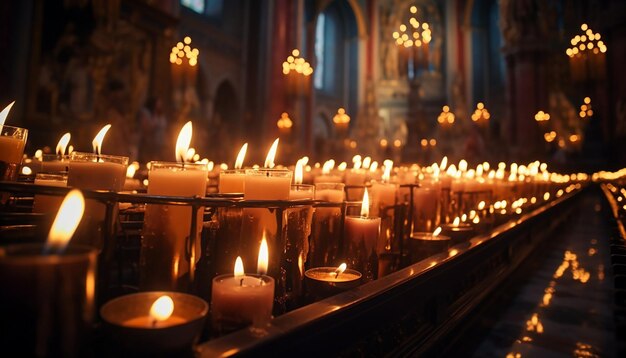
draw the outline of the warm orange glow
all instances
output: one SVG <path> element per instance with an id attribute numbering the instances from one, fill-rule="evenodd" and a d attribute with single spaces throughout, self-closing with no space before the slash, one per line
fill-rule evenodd
<path id="1" fill-rule="evenodd" d="M 276 138 L 269 150 L 265 160 L 264 167 L 267 168 L 273 168 L 275 165 L 274 161 L 276 156 L 277 148 L 279 142 L 279 138 Z"/>
<path id="2" fill-rule="evenodd" d="M 339 108 L 336 115 L 333 118 L 333 122 L 336 124 L 348 124 L 350 121 L 350 116 L 346 114 L 345 109 L 343 108 Z"/>
<path id="3" fill-rule="evenodd" d="M 248 143 L 244 143 L 241 148 L 238 154 L 236 159 L 234 168 L 237 169 L 241 169 L 243 166 L 244 159 L 247 151 Z"/>
<path id="4" fill-rule="evenodd" d="M 345 263 L 341 263 L 337 268 L 331 275 L 335 275 L 335 277 L 337 277 L 341 274 L 347 269 L 347 264 Z"/>
<path id="5" fill-rule="evenodd" d="M 67 194 L 62 203 L 50 230 L 48 237 L 46 247 L 55 247 L 61 250 L 66 247 L 69 241 L 72 237 L 83 216 L 85 204 L 82 193 L 78 190 L 74 189 Z"/>
<path id="6" fill-rule="evenodd" d="M 101 154 L 102 143 L 105 136 L 108 131 L 111 127 L 111 124 L 107 124 L 102 128 L 94 138 L 92 142 L 93 150 L 95 154 Z"/>
<path id="7" fill-rule="evenodd" d="M 240 278 L 244 276 L 245 272 L 242 259 L 239 255 L 236 259 L 235 265 L 234 268 L 234 277 L 236 278 Z"/>
<path id="8" fill-rule="evenodd" d="M 303 166 L 301 161 L 299 160 L 296 164 L 294 172 L 294 183 L 297 184 L 302 184 L 303 180 Z"/>
<path id="9" fill-rule="evenodd" d="M 262 240 L 260 246 L 257 264 L 257 273 L 262 275 L 266 274 L 268 269 L 269 253 L 267 241 L 265 232 L 264 231 Z"/>
<path id="10" fill-rule="evenodd" d="M 71 134 L 68 132 L 63 135 L 58 142 L 56 147 L 56 151 L 55 151 L 57 155 L 64 155 L 67 147 L 71 138 Z"/>
<path id="11" fill-rule="evenodd" d="M 283 129 L 288 130 L 293 126 L 293 122 L 292 121 L 289 117 L 288 113 L 284 112 L 283 111 L 280 118 L 277 122 L 277 126 L 279 129 Z"/>
<path id="12" fill-rule="evenodd" d="M 187 155 L 189 148 L 191 140 L 192 134 L 192 122 L 188 121 L 182 128 L 180 131 L 177 139 L 175 153 L 177 162 L 184 162 L 188 160 Z"/>
<path id="13" fill-rule="evenodd" d="M 0 112 L 0 126 L 4 125 L 10 111 L 15 103 L 15 101 L 13 101 L 2 110 L 2 112 Z"/>
<path id="14" fill-rule="evenodd" d="M 367 188 L 365 188 L 361 208 L 360 215 L 365 218 L 369 216 L 369 196 Z"/>
<path id="15" fill-rule="evenodd" d="M 166 295 L 164 295 L 155 300 L 150 309 L 150 317 L 155 321 L 164 321 L 168 319 L 172 315 L 174 308 L 174 303 L 171 297 Z"/>

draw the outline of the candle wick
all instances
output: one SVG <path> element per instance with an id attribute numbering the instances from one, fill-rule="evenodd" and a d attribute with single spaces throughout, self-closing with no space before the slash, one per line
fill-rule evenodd
<path id="1" fill-rule="evenodd" d="M 338 271 L 336 271 L 335 274 L 335 279 L 337 279 L 339 274 L 341 273 Z"/>
<path id="2" fill-rule="evenodd" d="M 156 328 L 157 324 L 158 321 L 155 319 L 152 321 L 152 328 Z"/>
<path id="3" fill-rule="evenodd" d="M 263 278 L 261 277 L 259 278 L 260 286 L 263 286 L 264 284 Z"/>
<path id="4" fill-rule="evenodd" d="M 241 278 L 240 281 L 240 286 L 243 286 L 244 278 Z"/>

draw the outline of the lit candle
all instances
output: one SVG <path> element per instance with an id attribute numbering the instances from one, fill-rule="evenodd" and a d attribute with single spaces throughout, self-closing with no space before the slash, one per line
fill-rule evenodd
<path id="1" fill-rule="evenodd" d="M 71 134 L 68 132 L 63 135 L 59 140 L 57 144 L 55 154 L 44 154 L 42 157 L 42 172 L 57 172 L 68 171 L 69 161 L 70 156 L 65 154 L 71 138 Z"/>
<path id="2" fill-rule="evenodd" d="M 324 163 L 322 170 L 322 174 L 315 177 L 314 179 L 314 183 L 341 183 L 342 181 L 341 176 L 332 174 L 331 173 L 335 165 L 335 160 L 331 159 Z"/>
<path id="3" fill-rule="evenodd" d="M 381 216 L 380 210 L 387 207 L 395 205 L 398 187 L 396 184 L 390 183 L 390 176 L 393 165 L 392 161 L 386 159 L 384 173 L 382 176 L 382 182 L 372 182 L 371 190 L 373 207 L 372 208 L 372 216 Z"/>
<path id="4" fill-rule="evenodd" d="M 100 312 L 105 323 L 104 327 L 113 355 L 118 356 L 138 355 L 142 356 L 151 355 L 184 356 L 191 352 L 193 344 L 197 341 L 204 326 L 204 321 L 208 312 L 208 304 L 198 296 L 175 292 L 160 292 L 145 292 L 127 295 L 116 298 L 103 305 Z"/>
<path id="5" fill-rule="evenodd" d="M 247 143 L 244 143 L 239 152 L 236 159 L 235 165 L 233 170 L 225 170 L 220 172 L 219 183 L 219 193 L 244 193 L 245 171 L 241 168 L 243 168 L 243 163 L 247 149 L 248 145 Z"/>
<path id="6" fill-rule="evenodd" d="M 415 232 L 411 234 L 408 246 L 408 253 L 411 258 L 411 262 L 414 263 L 436 254 L 447 250 L 450 244 L 451 239 L 449 236 L 441 235 L 442 231 L 442 227 L 438 227 L 432 232 Z"/>
<path id="7" fill-rule="evenodd" d="M 446 236 L 448 236 L 456 243 L 463 241 L 470 238 L 474 233 L 474 228 L 469 224 L 461 221 L 460 217 L 456 217 L 451 224 L 447 224 L 443 226 L 442 231 Z"/>
<path id="8" fill-rule="evenodd" d="M 28 130 L 23 128 L 8 126 L 4 125 L 7 117 L 11 109 L 15 102 L 11 102 L 0 114 L 0 180 L 5 180 L 12 181 L 16 180 L 19 173 L 18 167 L 22 161 L 22 158 L 28 134 Z"/>
<path id="9" fill-rule="evenodd" d="M 128 327 L 145 328 L 161 328 L 176 325 L 186 321 L 182 318 L 172 314 L 174 311 L 174 303 L 171 297 L 167 295 L 164 295 L 155 300 L 151 307 L 148 315 L 131 318 L 123 322 L 123 325 Z"/>
<path id="10" fill-rule="evenodd" d="M 288 200 L 290 191 L 292 172 L 288 170 L 274 169 L 274 161 L 279 140 L 278 137 L 271 147 L 266 158 L 264 169 L 250 169 L 246 170 L 244 189 L 244 199 L 249 200 Z"/>
<path id="11" fill-rule="evenodd" d="M 355 270 L 347 269 L 346 263 L 342 263 L 339 267 L 319 267 L 307 270 L 304 275 L 307 278 L 306 285 L 307 294 L 313 301 L 325 298 L 356 287 L 360 284 L 361 273 Z"/>
<path id="12" fill-rule="evenodd" d="M 302 184 L 303 176 L 303 167 L 302 162 L 298 161 L 295 167 L 294 179 L 294 183 L 291 187 L 289 198 L 291 200 L 310 200 L 314 198 L 315 192 L 315 186 L 306 184 Z"/>
<path id="13" fill-rule="evenodd" d="M 365 275 L 365 280 L 369 281 L 376 278 L 377 268 L 377 263 L 376 246 L 381 224 L 381 219 L 369 217 L 369 198 L 367 188 L 364 193 L 361 209 L 360 216 L 346 216 L 345 221 L 345 225 L 346 253 L 349 258 L 352 267 L 361 272 Z"/>
<path id="14" fill-rule="evenodd" d="M 95 313 L 95 292 L 97 252 L 92 247 L 68 245 L 80 221 L 84 211 L 84 199 L 79 190 L 72 190 L 66 195 L 50 230 L 46 244 L 24 244 L 3 246 L 0 250 L 0 300 L 0 327 L 2 334 L 0 341 L 5 352 L 18 352 L 25 356 L 78 356 L 89 355 L 92 349 L 90 345 Z"/>
<path id="15" fill-rule="evenodd" d="M 70 159 L 67 186 L 90 190 L 106 190 L 118 192 L 122 190 L 125 178 L 126 167 L 128 163 L 128 157 L 101 155 L 102 142 L 111 125 L 106 125 L 101 129 L 92 142 L 94 153 L 72 152 Z M 96 247 L 100 249 L 103 247 L 102 227 L 105 217 L 105 205 L 95 200 L 87 200 L 86 205 L 85 216 L 79 228 L 76 240 Z M 116 205 L 113 215 L 118 214 Z"/>
<path id="16" fill-rule="evenodd" d="M 143 235 L 141 256 L 140 285 L 143 289 L 186 289 L 193 279 L 195 264 L 199 258 L 200 246 L 199 238 L 189 246 L 192 212 L 192 208 L 187 206 L 164 205 L 148 204 L 146 208 L 143 230 Z M 207 165 L 200 163 L 185 163 L 192 135 L 192 124 L 189 122 L 184 125 L 179 134 L 176 146 L 176 157 L 179 163 L 165 162 L 151 162 L 148 180 L 148 195 L 158 195 L 192 197 L 197 196 L 204 197 L 206 192 L 207 174 Z M 195 232 L 198 236 L 202 228 L 203 208 L 199 208 L 196 214 L 197 218 Z"/>
<path id="17" fill-rule="evenodd" d="M 234 274 L 227 274 L 218 276 L 213 279 L 212 295 L 211 299 L 212 307 L 212 318 L 215 326 L 220 333 L 224 333 L 247 326 L 251 324 L 251 330 L 255 333 L 264 333 L 270 321 L 273 306 L 275 282 L 273 278 L 266 275 L 269 257 L 266 240 L 264 236 L 261 242 L 257 264 L 257 274 L 245 273 L 242 260 L 238 256 L 235 265 Z"/>

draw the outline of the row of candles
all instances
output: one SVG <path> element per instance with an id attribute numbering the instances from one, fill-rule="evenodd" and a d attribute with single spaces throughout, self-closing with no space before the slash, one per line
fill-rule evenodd
<path id="1" fill-rule="evenodd" d="M 244 201 L 293 201 L 308 206 L 314 201 L 342 204 L 347 200 L 361 200 L 359 215 L 345 217 L 343 236 L 349 244 L 343 258 L 351 265 L 313 267 L 305 273 L 311 288 L 316 287 L 325 296 L 376 278 L 378 274 L 370 267 L 367 257 L 391 250 L 385 238 L 385 209 L 406 201 L 412 189 L 402 185 L 420 183 L 414 194 L 415 210 L 411 220 L 412 231 L 424 231 L 411 235 L 411 239 L 443 241 L 442 223 L 449 233 L 478 222 L 490 213 L 503 212 L 521 213 L 522 207 L 551 199 L 550 191 L 555 184 L 562 188 L 554 196 L 573 190 L 574 183 L 587 180 L 586 174 L 562 175 L 548 172 L 545 164 L 534 162 L 527 165 L 512 164 L 509 169 L 503 162 L 493 169 L 485 162 L 471 169 L 466 161 L 449 166 L 446 159 L 427 167 L 394 167 L 390 160 L 380 166 L 369 158 L 354 157 L 351 170 L 345 162 L 336 167 L 332 161 L 310 167 L 305 157 L 298 161 L 293 170 L 275 165 L 274 161 L 278 147 L 278 138 L 271 146 L 263 167 L 243 168 L 247 144 L 239 153 L 234 169 L 219 171 L 219 193 L 241 193 Z M 211 297 L 212 316 L 217 326 L 239 326 L 251 323 L 255 332 L 262 334 L 271 317 L 278 278 L 271 264 L 269 253 L 285 251 L 285 247 L 279 247 L 274 219 L 267 209 L 245 209 L 246 218 L 255 224 L 251 240 L 260 240 L 256 274 L 246 273 L 242 267 L 250 267 L 251 257 L 236 257 L 234 273 L 214 277 Z M 35 272 L 52 268 L 61 272 L 73 269 L 76 255 L 81 257 L 81 274 L 75 279 L 80 298 L 65 303 L 82 311 L 93 310 L 96 283 L 95 268 L 98 253 L 103 247 L 102 231 L 104 208 L 101 203 L 87 200 L 83 209 L 77 209 L 80 193 L 72 190 L 61 207 L 48 239 L 55 242 L 75 236 L 74 243 L 94 248 L 76 251 L 49 248 L 52 244 L 29 253 L 12 255 L 8 249 L 0 256 L 0 268 L 22 259 L 37 263 Z M 191 239 L 202 230 L 202 213 L 198 212 L 197 225 L 191 231 L 180 223 L 190 223 L 194 214 L 190 207 L 148 204 L 146 208 L 142 236 L 142 262 L 148 275 L 144 287 L 152 291 L 166 289 L 186 291 L 185 283 L 193 276 L 200 249 L 198 240 Z M 112 300 L 101 308 L 102 317 L 113 326 L 132 328 L 139 326 L 148 331 L 194 323 L 208 312 L 199 297 L 167 292 L 157 296 L 150 292 Z M 68 157 L 60 156 L 42 165 L 44 171 L 67 171 L 67 186 L 87 190 L 122 191 L 128 158 L 101 154 L 102 142 L 111 126 L 107 125 L 93 139 L 93 153 L 74 152 Z M 188 156 L 193 127 L 190 121 L 180 131 L 176 145 L 176 162 L 150 162 L 147 194 L 190 197 L 206 195 L 209 172 L 206 161 L 191 163 Z M 1 112 L 0 161 L 4 162 L 2 180 L 16 180 L 28 130 L 3 125 L 10 107 Z M 490 193 L 479 201 L 449 211 L 452 194 Z M 318 207 L 314 214 L 320 217 L 336 213 L 335 208 Z M 137 307 L 154 306 L 141 312 L 127 309 L 128 299 Z M 17 295 L 5 294 L 3 300 L 18 300 Z M 60 154 L 64 154 L 68 139 L 63 139 Z M 30 277 L 37 286 L 49 284 Z M 54 225 L 65 227 L 60 235 Z M 57 209 L 48 207 L 41 211 L 52 212 Z M 192 342 L 197 332 L 186 343 Z"/>

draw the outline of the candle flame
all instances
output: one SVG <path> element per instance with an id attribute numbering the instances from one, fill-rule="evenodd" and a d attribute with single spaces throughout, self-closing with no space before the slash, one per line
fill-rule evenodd
<path id="1" fill-rule="evenodd" d="M 67 147 L 71 138 L 71 134 L 68 132 L 63 135 L 58 142 L 57 146 L 56 147 L 56 154 L 60 156 L 64 155 Z"/>
<path id="2" fill-rule="evenodd" d="M 372 158 L 368 156 L 364 158 L 362 162 L 362 166 L 364 169 L 368 169 L 370 167 L 372 159 L 370 159 Z"/>
<path id="3" fill-rule="evenodd" d="M 360 155 L 355 155 L 352 159 L 353 165 L 353 169 L 357 170 L 361 168 L 362 164 L 362 160 Z"/>
<path id="4" fill-rule="evenodd" d="M 365 188 L 362 202 L 360 214 L 362 218 L 363 216 L 364 218 L 369 216 L 369 196 L 367 188 Z"/>
<path id="5" fill-rule="evenodd" d="M 345 263 L 341 263 L 334 272 L 335 278 L 339 276 L 341 274 L 347 269 L 347 264 Z"/>
<path id="6" fill-rule="evenodd" d="M 239 255 L 236 259 L 235 265 L 234 268 L 234 276 L 235 278 L 239 278 L 243 277 L 245 273 L 242 259 Z"/>
<path id="7" fill-rule="evenodd" d="M 102 150 L 102 143 L 106 134 L 111 127 L 111 124 L 107 124 L 102 128 L 94 138 L 92 142 L 93 152 L 98 155 L 102 154 L 101 148 Z"/>
<path id="8" fill-rule="evenodd" d="M 133 178 L 136 172 L 139 168 L 140 166 L 138 162 L 134 161 L 134 162 L 130 164 L 127 168 L 126 173 L 126 178 L 131 179 Z"/>
<path id="9" fill-rule="evenodd" d="M 65 248 L 72 237 L 83 216 L 85 204 L 82 193 L 79 190 L 75 189 L 69 192 L 64 199 L 61 205 L 48 235 L 46 247 L 55 247 L 62 251 Z"/>
<path id="10" fill-rule="evenodd" d="M 301 161 L 299 160 L 296 164 L 294 174 L 294 183 L 297 184 L 302 184 L 303 180 L 303 166 Z"/>
<path id="11" fill-rule="evenodd" d="M 175 157 L 177 162 L 185 162 L 187 159 L 187 153 L 191 142 L 192 132 L 192 122 L 188 121 L 181 129 L 178 136 L 176 143 L 175 152 Z"/>
<path id="12" fill-rule="evenodd" d="M 436 237 L 441 233 L 442 229 L 441 227 L 437 227 L 434 231 L 432 235 L 435 237 Z"/>
<path id="13" fill-rule="evenodd" d="M 172 315 L 174 308 L 174 303 L 171 297 L 166 295 L 164 295 L 155 300 L 150 309 L 150 317 L 155 321 L 164 321 L 168 319 Z"/>
<path id="14" fill-rule="evenodd" d="M 381 178 L 383 182 L 389 182 L 392 168 L 393 168 L 393 161 L 389 160 L 385 160 L 384 163 L 384 172 Z"/>
<path id="15" fill-rule="evenodd" d="M 276 138 L 269 150 L 265 161 L 264 166 L 266 168 L 273 168 L 275 165 L 274 161 L 276 156 L 277 148 L 279 142 L 279 138 Z"/>
<path id="16" fill-rule="evenodd" d="M 373 161 L 375 162 L 371 162 L 373 163 L 371 164 L 369 169 L 371 173 L 377 172 L 376 171 L 378 167 L 378 163 L 377 161 Z"/>
<path id="17" fill-rule="evenodd" d="M 441 171 L 447 170 L 446 169 L 448 163 L 448 159 L 447 156 L 444 156 L 442 160 L 440 165 L 439 166 Z"/>
<path id="18" fill-rule="evenodd" d="M 2 112 L 0 112 L 0 126 L 4 125 L 10 111 L 15 103 L 15 101 L 13 101 L 2 110 Z"/>
<path id="19" fill-rule="evenodd" d="M 483 175 L 484 169 L 483 164 L 479 164 L 476 169 L 476 176 L 478 177 L 482 177 Z"/>
<path id="20" fill-rule="evenodd" d="M 456 175 L 456 166 L 453 164 L 447 168 L 446 173 L 448 176 L 453 177 Z"/>
<path id="21" fill-rule="evenodd" d="M 261 275 L 267 274 L 269 257 L 268 249 L 268 246 L 265 233 L 264 231 L 262 240 L 260 246 L 257 265 L 257 273 Z"/>
<path id="22" fill-rule="evenodd" d="M 460 223 L 460 218 L 458 217 L 457 216 L 454 220 L 452 225 L 455 227 L 458 227 Z"/>
<path id="23" fill-rule="evenodd" d="M 347 167 L 347 163 L 345 162 L 343 162 L 339 164 L 337 168 L 340 171 L 345 171 Z"/>
<path id="24" fill-rule="evenodd" d="M 478 224 L 480 222 L 480 218 L 477 216 L 476 215 L 473 219 L 473 223 L 476 224 Z"/>
<path id="25" fill-rule="evenodd" d="M 459 171 L 463 172 L 467 171 L 468 164 L 466 160 L 462 159 L 459 163 Z"/>
<path id="26" fill-rule="evenodd" d="M 329 174 L 332 169 L 333 169 L 335 165 L 335 161 L 334 159 L 330 159 L 325 162 L 322 168 L 322 173 L 325 175 Z"/>
<path id="27" fill-rule="evenodd" d="M 246 153 L 248 145 L 248 143 L 244 143 L 239 152 L 237 156 L 234 168 L 237 169 L 242 169 L 243 165 L 243 163 Z"/>

